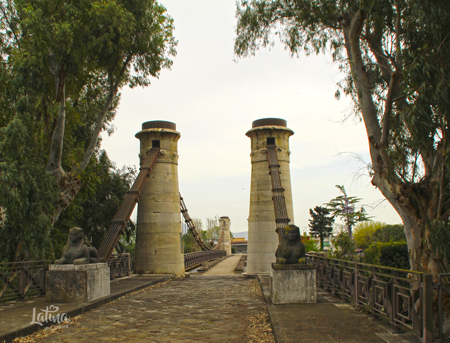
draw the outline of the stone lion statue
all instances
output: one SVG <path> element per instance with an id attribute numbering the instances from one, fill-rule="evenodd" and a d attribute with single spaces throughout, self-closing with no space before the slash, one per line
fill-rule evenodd
<path id="1" fill-rule="evenodd" d="M 98 263 L 99 261 L 98 255 L 96 249 L 92 247 L 88 247 L 85 243 L 85 239 L 83 230 L 78 227 L 74 227 L 69 230 L 69 234 L 67 242 L 63 249 L 62 254 L 62 258 L 55 261 L 55 264 L 73 264 L 77 265 L 93 263 Z"/>
<path id="2" fill-rule="evenodd" d="M 292 224 L 282 229 L 281 240 L 276 251 L 276 264 L 292 264 L 305 263 L 305 247 L 301 240 L 299 228 Z"/>

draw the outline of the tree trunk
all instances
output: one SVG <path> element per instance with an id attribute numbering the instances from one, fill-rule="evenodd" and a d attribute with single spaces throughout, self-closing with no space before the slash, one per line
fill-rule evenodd
<path id="1" fill-rule="evenodd" d="M 424 272 L 433 275 L 434 280 L 437 281 L 438 274 L 447 272 L 441 256 L 433 252 L 429 238 L 432 220 L 437 212 L 439 190 L 434 188 L 439 187 L 438 176 L 434 176 L 433 180 L 425 179 L 418 183 L 406 183 L 390 173 L 391 163 L 385 149 L 389 134 L 389 124 L 384 123 L 382 128 L 378 118 L 378 113 L 371 94 L 371 84 L 366 72 L 362 57 L 360 46 L 360 41 L 364 20 L 364 14 L 358 10 L 353 16 L 347 15 L 340 23 L 343 32 L 352 75 L 358 96 L 358 100 L 367 133 L 373 172 L 372 184 L 377 187 L 401 217 L 404 225 L 404 230 L 408 247 L 411 270 Z M 398 82 L 394 79 L 390 81 L 387 101 L 391 100 Z M 390 113 L 384 113 L 386 123 L 389 119 Z M 386 103 L 387 111 L 391 111 L 391 104 Z"/>

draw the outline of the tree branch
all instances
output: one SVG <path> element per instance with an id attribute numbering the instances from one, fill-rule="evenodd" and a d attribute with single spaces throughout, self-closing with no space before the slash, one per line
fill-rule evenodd
<path id="1" fill-rule="evenodd" d="M 96 125 L 93 133 L 91 137 L 90 143 L 79 165 L 74 167 L 71 172 L 75 178 L 82 173 L 87 166 L 97 144 L 98 139 L 103 126 L 104 121 L 109 111 L 115 96 L 117 93 L 118 89 L 114 82 L 112 76 L 110 76 L 110 84 L 108 97 L 102 109 L 97 118 Z"/>
<path id="2" fill-rule="evenodd" d="M 391 59 L 382 51 L 381 46 L 382 36 L 380 32 L 375 28 L 375 33 L 366 35 L 366 40 L 377 61 L 384 79 L 387 84 L 391 78 L 391 74 L 392 72 L 390 66 L 391 65 L 387 62 Z"/>
<path id="3" fill-rule="evenodd" d="M 390 125 L 390 120 L 392 111 L 393 99 L 398 81 L 398 74 L 396 70 L 395 72 L 391 74 L 391 78 L 389 86 L 388 93 L 385 103 L 385 110 L 382 123 L 382 134 L 380 142 L 380 148 L 383 155 L 384 151 L 388 144 Z"/>
<path id="4" fill-rule="evenodd" d="M 19 44 L 19 40 L 16 34 L 15 29 L 12 25 L 10 21 L 7 16 L 6 12 L 3 6 L 3 4 L 0 4 L 0 7 L 4 17 L 10 29 L 14 36 L 16 43 Z"/>
<path id="5" fill-rule="evenodd" d="M 369 139 L 373 165 L 376 168 L 373 148 L 378 148 L 381 137 L 381 129 L 378 121 L 376 109 L 373 102 L 371 91 L 371 87 L 362 58 L 360 43 L 361 34 L 364 22 L 364 16 L 361 10 L 358 10 L 352 18 L 348 14 L 341 24 L 344 34 L 345 44 L 350 63 L 351 71 L 357 92 L 359 103 Z"/>
<path id="6" fill-rule="evenodd" d="M 120 81 L 125 73 L 131 60 L 132 56 L 130 54 L 124 62 L 120 71 L 119 75 L 114 79 L 112 72 L 109 75 L 109 94 L 107 99 L 97 119 L 97 120 L 94 132 L 91 137 L 90 143 L 79 165 L 74 167 L 71 172 L 75 178 L 82 173 L 88 164 L 91 157 L 97 144 L 98 139 L 103 126 L 104 121 L 108 112 L 117 93 Z"/>
<path id="7" fill-rule="evenodd" d="M 59 183 L 64 175 L 64 171 L 61 165 L 63 145 L 64 136 L 65 128 L 65 86 L 63 83 L 62 90 L 59 112 L 58 113 L 56 125 L 53 131 L 50 151 L 48 164 L 47 165 L 47 171 L 51 172 L 55 178 L 55 182 Z"/>

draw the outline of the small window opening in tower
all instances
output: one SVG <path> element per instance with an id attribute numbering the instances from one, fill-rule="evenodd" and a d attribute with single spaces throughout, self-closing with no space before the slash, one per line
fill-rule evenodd
<path id="1" fill-rule="evenodd" d="M 160 140 L 152 140 L 152 148 L 160 148 Z"/>
<path id="2" fill-rule="evenodd" d="M 267 145 L 275 145 L 275 138 L 273 137 L 268 137 L 267 140 Z"/>

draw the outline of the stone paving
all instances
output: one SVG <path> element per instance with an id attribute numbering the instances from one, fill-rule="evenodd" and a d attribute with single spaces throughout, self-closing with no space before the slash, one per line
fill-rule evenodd
<path id="1" fill-rule="evenodd" d="M 319 288 L 317 294 L 318 304 L 304 304 L 274 305 L 271 301 L 269 291 L 269 279 L 267 275 L 259 275 L 257 279 L 246 278 L 239 274 L 210 276 L 193 274 L 189 277 L 163 282 L 168 279 L 160 276 L 138 276 L 111 283 L 112 296 L 96 304 L 58 304 L 63 312 L 72 313 L 84 313 L 78 317 L 70 316 L 75 325 L 65 328 L 65 324 L 38 331 L 32 336 L 17 338 L 17 342 L 29 343 L 36 342 L 69 342 L 74 343 L 91 342 L 205 342 L 262 343 L 289 343 L 304 342 L 319 343 L 326 342 L 349 343 L 420 343 L 419 339 L 411 333 L 394 335 L 389 332 L 389 326 L 382 322 L 372 322 L 366 313 L 355 311 L 351 305 Z M 12 329 L 26 331 L 33 308 L 44 308 L 47 304 L 44 299 L 38 298 L 28 302 L 4 304 L 0 305 L 0 336 Z M 154 285 L 116 299 L 122 294 L 149 284 Z M 235 273 L 224 262 L 221 273 Z"/>
<path id="2" fill-rule="evenodd" d="M 235 269 L 241 258 L 241 255 L 234 255 L 227 257 L 227 258 L 216 265 L 211 269 L 210 269 L 201 275 L 232 275 L 236 274 Z"/>
<path id="3" fill-rule="evenodd" d="M 389 325 L 382 321 L 372 321 L 366 312 L 356 311 L 352 305 L 318 287 L 317 292 L 317 304 L 272 304 L 269 288 L 269 275 L 258 275 L 262 287 L 277 343 L 324 343 L 328 342 L 341 343 L 420 343 L 419 339 L 411 333 L 393 334 L 389 333 Z"/>
<path id="4" fill-rule="evenodd" d="M 265 303 L 257 280 L 245 278 L 241 276 L 193 276 L 183 279 L 177 279 L 162 283 L 126 296 L 82 315 L 78 321 L 78 325 L 67 328 L 38 342 L 68 342 L 75 343 L 100 341 L 101 342 L 225 342 L 242 343 L 251 341 L 247 334 L 252 318 L 265 311 Z"/>

